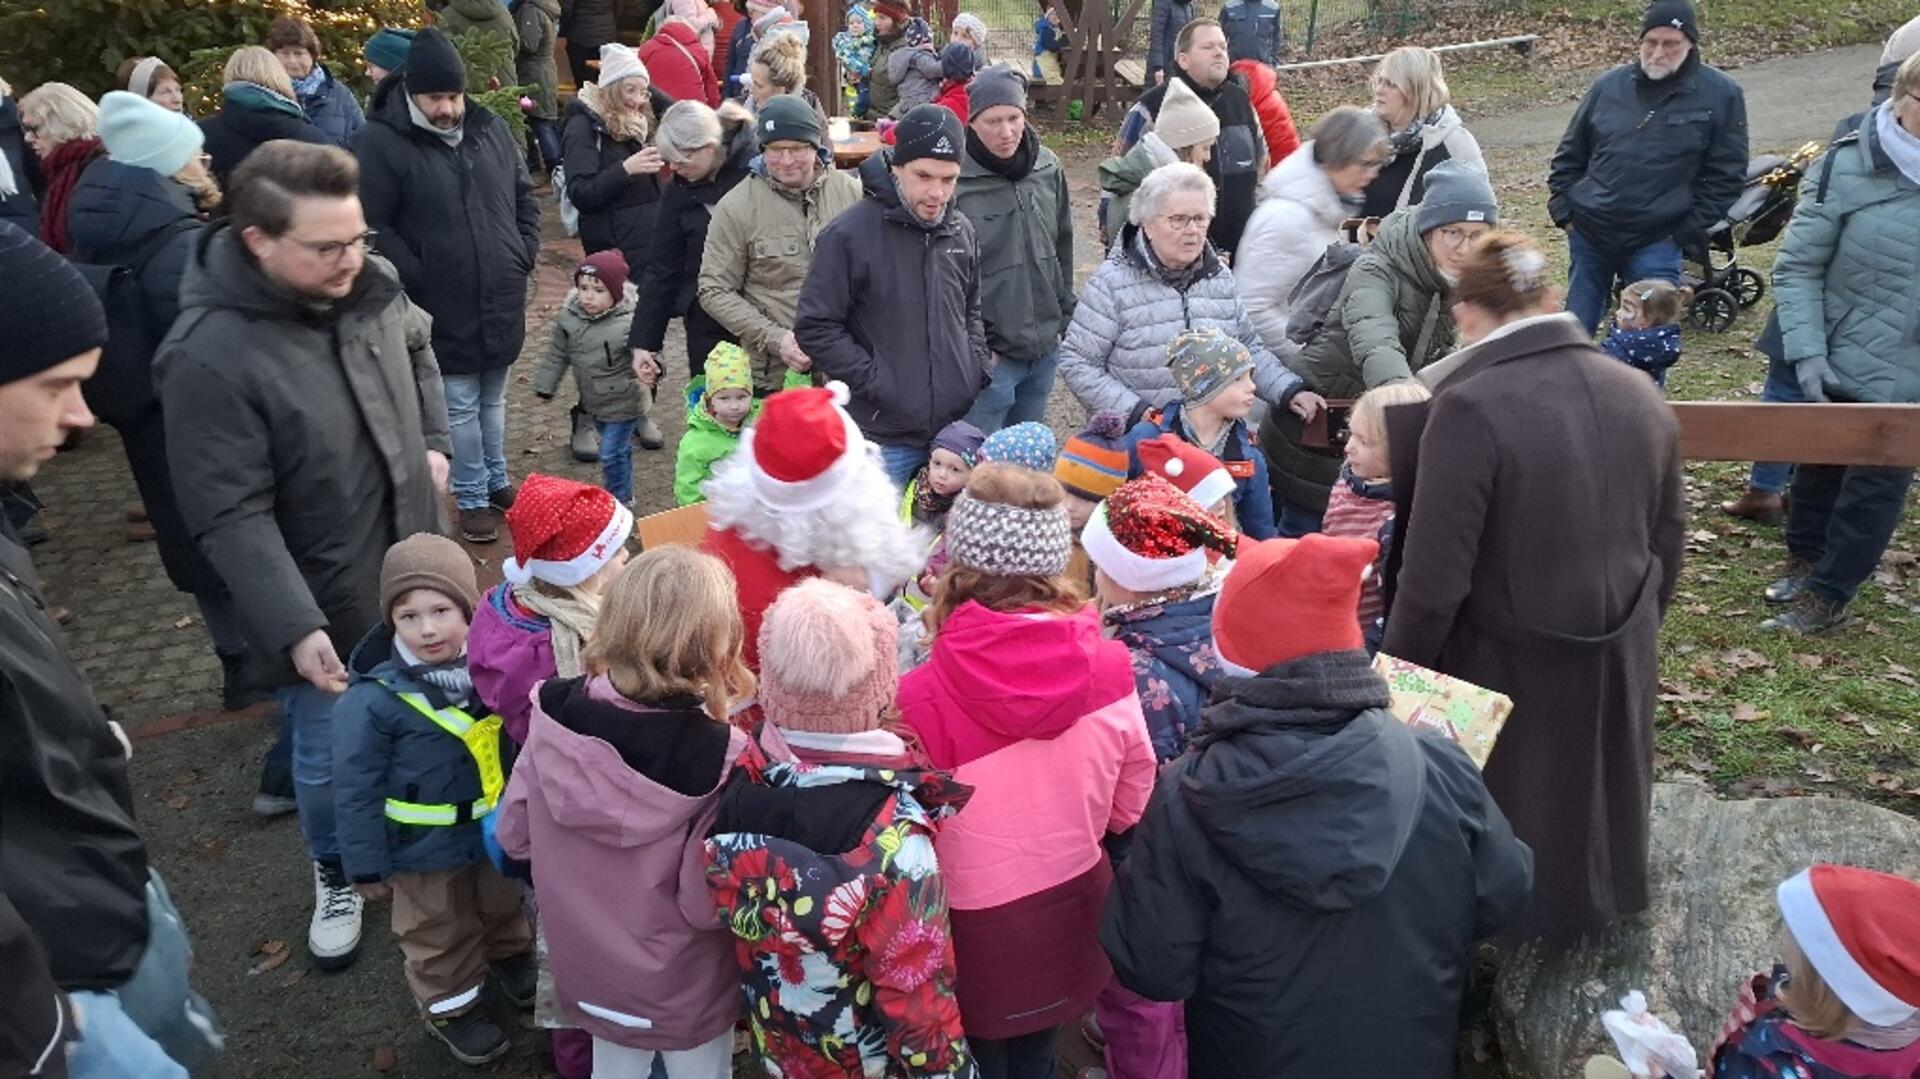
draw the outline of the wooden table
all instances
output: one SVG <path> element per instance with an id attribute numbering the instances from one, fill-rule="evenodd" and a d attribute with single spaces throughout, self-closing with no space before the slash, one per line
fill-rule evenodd
<path id="1" fill-rule="evenodd" d="M 853 131 L 846 141 L 830 140 L 835 167 L 845 169 L 856 168 L 868 158 L 881 149 L 882 144 L 878 133 L 873 131 Z"/>

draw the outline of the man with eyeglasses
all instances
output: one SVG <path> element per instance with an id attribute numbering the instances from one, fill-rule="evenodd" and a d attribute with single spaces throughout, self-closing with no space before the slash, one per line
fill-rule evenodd
<path id="1" fill-rule="evenodd" d="M 1572 265 L 1566 304 L 1590 333 L 1596 331 L 1619 286 L 1647 278 L 1680 282 L 1683 253 L 1702 249 L 1707 232 L 1724 216 L 1743 188 L 1748 158 L 1748 128 L 1743 90 L 1730 77 L 1699 60 L 1697 18 L 1689 0 L 1655 0 L 1643 17 L 1637 62 L 1610 70 L 1595 83 L 1577 109 L 1550 164 L 1548 212 L 1554 224 L 1567 230 Z"/>
<path id="2" fill-rule="evenodd" d="M 295 798 L 312 865 L 316 904 L 307 941 L 316 968 L 337 970 L 353 962 L 361 941 L 361 901 L 342 872 L 334 826 L 330 711 L 348 679 L 342 658 L 382 616 L 378 578 L 385 548 L 414 533 L 443 530 L 438 493 L 446 487 L 451 446 L 444 393 L 426 316 L 408 300 L 392 264 L 369 254 L 356 160 L 341 149 L 279 140 L 260 146 L 236 169 L 227 193 L 227 219 L 209 226 L 188 260 L 178 318 L 155 356 L 155 377 L 168 423 L 168 458 L 181 513 L 198 544 L 231 590 L 245 627 L 254 682 L 276 687 L 284 731 L 290 735 Z"/>

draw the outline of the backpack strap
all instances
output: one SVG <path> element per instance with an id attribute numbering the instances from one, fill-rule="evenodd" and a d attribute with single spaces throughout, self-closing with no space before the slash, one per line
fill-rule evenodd
<path id="1" fill-rule="evenodd" d="M 1817 185 L 1815 199 L 1816 205 L 1824 205 L 1829 189 L 1835 162 L 1836 151 L 1844 147 L 1856 144 L 1861 140 L 1860 129 L 1856 129 L 1829 144 L 1822 163 L 1821 175 Z"/>

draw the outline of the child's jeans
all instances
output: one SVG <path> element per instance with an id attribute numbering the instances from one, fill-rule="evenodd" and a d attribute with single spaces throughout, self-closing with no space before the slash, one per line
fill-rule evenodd
<path id="1" fill-rule="evenodd" d="M 1185 1079 L 1189 1070 L 1183 1004 L 1151 1001 L 1126 989 L 1115 979 L 1096 997 L 1094 1011 L 1106 1040 L 1105 1059 L 1109 1079 Z"/>
<path id="2" fill-rule="evenodd" d="M 624 505 L 632 504 L 632 444 L 638 420 L 606 421 L 594 420 L 599 436 L 599 460 L 602 472 L 602 486 Z"/>
<path id="3" fill-rule="evenodd" d="M 502 876 L 484 859 L 453 870 L 392 874 L 392 930 L 403 954 L 405 976 L 412 992 L 430 1018 L 443 1019 L 463 1014 L 478 1004 L 490 964 L 532 952 L 533 935 L 521 907 L 521 885 Z"/>
<path id="4" fill-rule="evenodd" d="M 593 1038 L 593 1079 L 648 1079 L 660 1076 L 664 1070 L 665 1079 L 731 1079 L 733 1031 L 729 1029 L 708 1043 L 687 1050 L 661 1051 L 624 1047 L 597 1037 Z"/>

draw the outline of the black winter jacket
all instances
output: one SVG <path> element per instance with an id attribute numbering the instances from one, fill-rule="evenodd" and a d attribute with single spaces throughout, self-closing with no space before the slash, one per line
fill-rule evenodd
<path id="1" fill-rule="evenodd" d="M 1460 747 L 1406 727 L 1384 710 L 1390 693 L 1362 651 L 1315 654 L 1269 668 L 1255 678 L 1221 677 L 1188 753 L 1165 768 L 1111 893 L 1099 937 L 1122 984 L 1151 1000 L 1185 1001 L 1192 1077 L 1339 1076 L 1343 1079 L 1399 1079 L 1453 1075 L 1460 1006 L 1473 943 L 1493 933 L 1525 907 L 1530 894 L 1532 853 L 1514 835 Z"/>
<path id="2" fill-rule="evenodd" d="M 1268 158 L 1263 131 L 1246 86 L 1239 74 L 1232 74 L 1214 90 L 1201 87 L 1176 66 L 1167 67 L 1167 80 L 1181 79 L 1214 111 L 1220 122 L 1220 135 L 1205 169 L 1217 185 L 1216 213 L 1208 234 L 1217 250 L 1233 255 L 1255 205 L 1259 183 Z M 1156 119 L 1168 86 L 1164 82 L 1143 94 L 1138 104 L 1149 116 Z"/>
<path id="3" fill-rule="evenodd" d="M 254 654 L 256 681 L 285 686 L 298 680 L 286 655 L 291 646 L 314 629 L 325 629 L 343 658 L 381 617 L 378 570 L 387 547 L 410 534 L 441 529 L 440 503 L 429 474 L 426 451 L 451 452 L 445 401 L 424 315 L 409 302 L 391 265 L 370 255 L 349 296 L 321 310 L 272 285 L 246 256 L 230 228 L 215 224 L 197 242 L 181 292 L 182 313 L 156 355 L 155 376 L 167 422 L 167 456 L 182 515 L 203 552 L 230 584 Z"/>
<path id="4" fill-rule="evenodd" d="M 665 187 L 643 273 L 638 276 L 638 298 L 631 325 L 629 346 L 659 352 L 663 346 L 666 327 L 675 316 L 683 316 L 690 370 L 703 371 L 706 357 L 716 343 L 738 341 L 697 303 L 696 293 L 713 206 L 749 174 L 745 164 L 729 160 L 709 180 L 691 184 L 676 178 Z"/>
<path id="5" fill-rule="evenodd" d="M 107 989 L 123 984 L 134 972 L 146 948 L 149 924 L 146 910 L 147 854 L 135 824 L 124 749 L 64 646 L 40 596 L 26 552 L 0 524 L 0 889 L 44 946 L 52 976 L 62 989 Z M 0 969 L 0 981 L 26 980 L 27 970 Z"/>
<path id="6" fill-rule="evenodd" d="M 616 0 L 563 0 L 560 33 L 571 46 L 596 50 L 600 45 L 618 40 Z"/>
<path id="7" fill-rule="evenodd" d="M 403 74 L 383 81 L 371 101 L 369 122 L 351 140 L 361 168 L 361 196 L 368 225 L 378 231 L 377 248 L 396 267 L 409 298 L 433 317 L 433 349 L 444 375 L 468 375 L 508 367 L 519 357 L 524 341 L 527 279 L 534 266 L 540 238 L 540 216 L 523 155 L 503 121 L 467 98 L 462 137 L 456 147 L 412 123 Z"/>
<path id="8" fill-rule="evenodd" d="M 1548 213 L 1556 226 L 1577 228 L 1585 240 L 1607 251 L 1630 251 L 1671 237 L 1685 248 L 1721 220 L 1744 187 L 1749 148 L 1746 109 L 1742 87 L 1720 71 L 1701 62 L 1695 49 L 1678 72 L 1658 82 L 1647 79 L 1638 63 L 1625 64 L 1600 76 L 1578 107 L 1550 164 Z"/>
<path id="9" fill-rule="evenodd" d="M 657 175 L 629 175 L 622 166 L 627 157 L 644 149 L 644 142 L 615 140 L 607 130 L 601 117 L 577 98 L 567 106 L 561 133 L 567 195 L 580 214 L 580 238 L 585 254 L 617 247 L 628 261 L 630 277 L 636 280 L 644 265 L 663 185 Z M 673 100 L 656 89 L 648 91 L 656 122 Z"/>
<path id="10" fill-rule="evenodd" d="M 860 168 L 866 197 L 823 228 L 799 298 L 794 329 L 796 341 L 820 373 L 846 383 L 852 395 L 848 410 L 864 434 L 876 443 L 925 447 L 942 427 L 966 414 L 991 377 L 992 364 L 981 317 L 979 256 L 972 222 L 950 205 L 939 223 L 927 225 L 902 203 L 891 172 L 891 150 L 871 156 Z"/>
<path id="11" fill-rule="evenodd" d="M 67 1079 L 66 1044 L 75 1034 L 69 1003 L 53 982 L 43 947 L 5 895 L 0 891 L 0 970 L 8 971 L 8 977 L 0 982 L 0 1077 L 37 1076 L 46 1079 Z"/>
<path id="12" fill-rule="evenodd" d="M 37 157 L 26 145 L 16 102 L 10 97 L 0 97 L 0 153 L 4 155 L 14 177 L 15 194 L 0 197 L 0 221 L 7 221 L 37 237 L 39 228 L 39 213 L 36 200 L 38 182 Z"/>
<path id="13" fill-rule="evenodd" d="M 336 145 L 335 141 L 305 117 L 293 103 L 275 99 L 263 89 L 245 84 L 239 84 L 223 93 L 222 106 L 218 112 L 199 121 L 204 137 L 204 149 L 211 159 L 211 170 L 222 189 L 226 188 L 233 170 L 258 146 L 272 140 L 285 139 L 321 145 Z"/>

